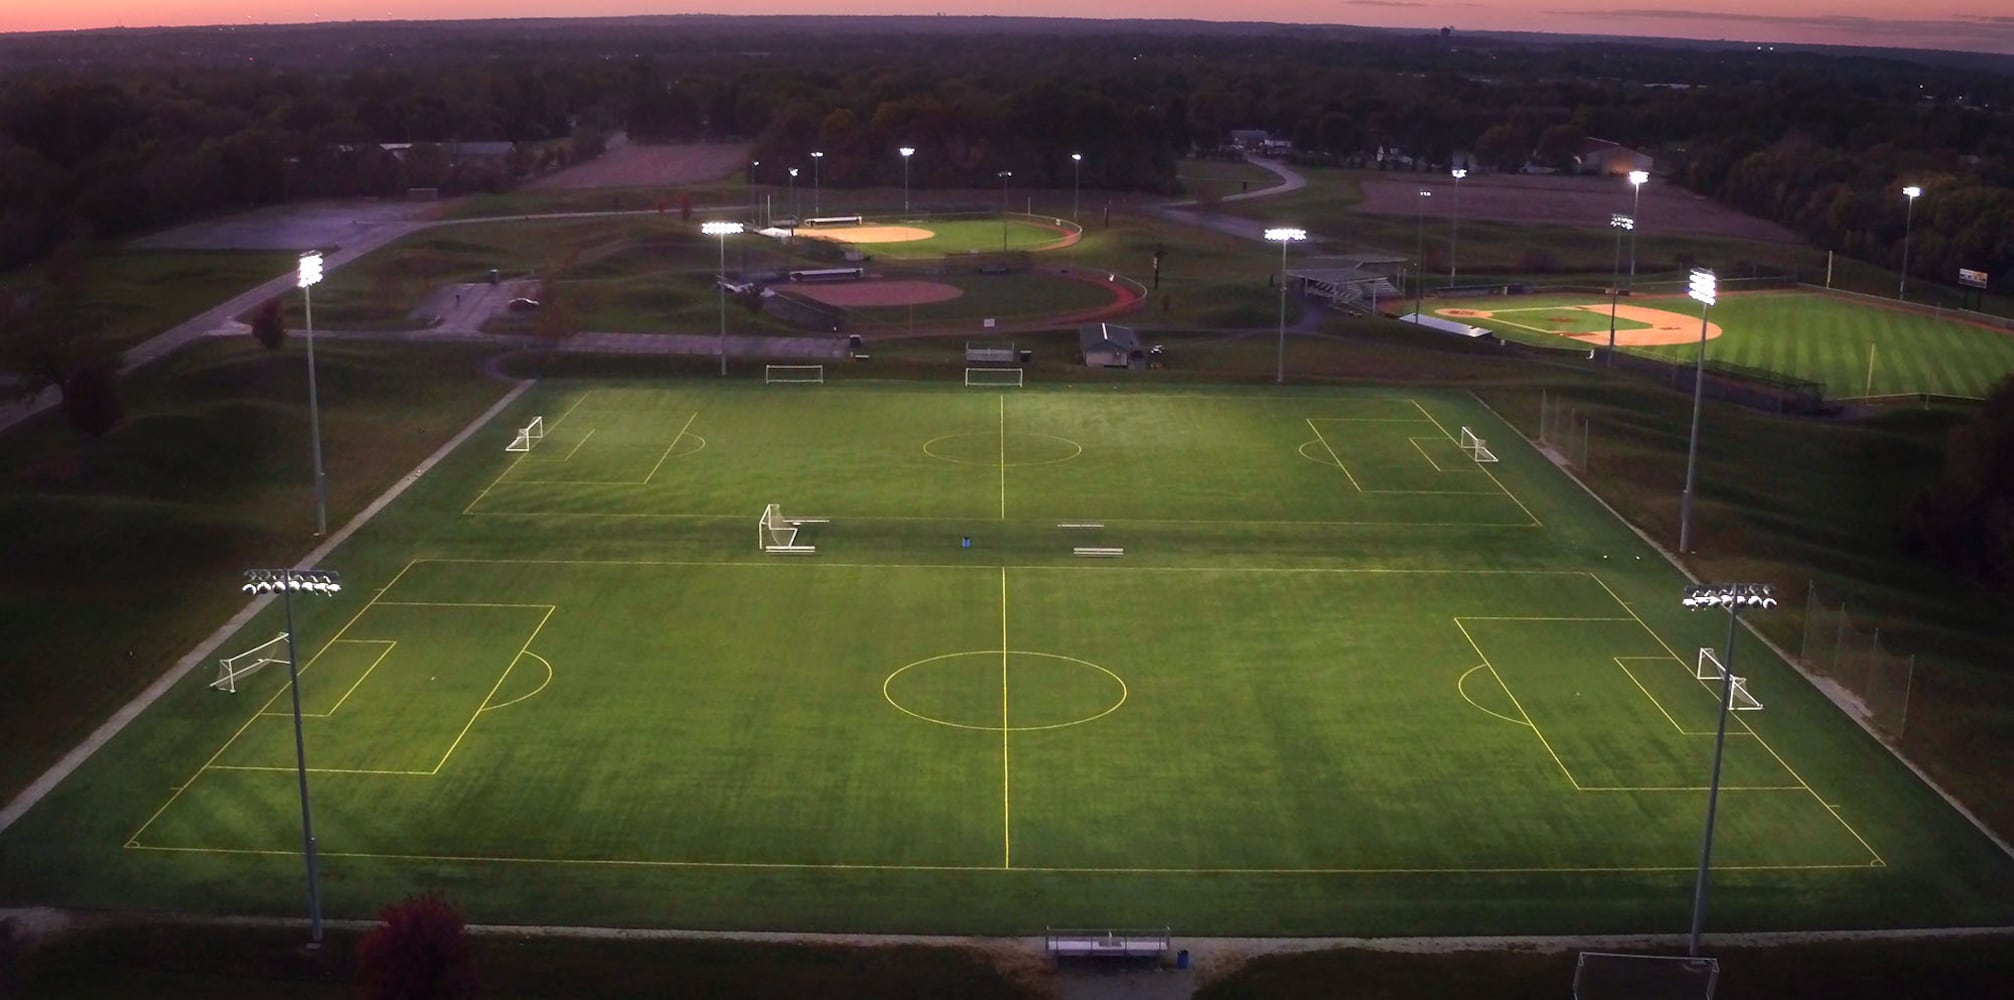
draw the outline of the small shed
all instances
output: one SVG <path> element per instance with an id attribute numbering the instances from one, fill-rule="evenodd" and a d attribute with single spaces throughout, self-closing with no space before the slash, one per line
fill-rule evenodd
<path id="1" fill-rule="evenodd" d="M 1136 332 L 1132 328 L 1105 323 L 1092 323 L 1080 327 L 1080 345 L 1087 367 L 1127 368 L 1138 362 L 1144 365 L 1145 355 Z"/>

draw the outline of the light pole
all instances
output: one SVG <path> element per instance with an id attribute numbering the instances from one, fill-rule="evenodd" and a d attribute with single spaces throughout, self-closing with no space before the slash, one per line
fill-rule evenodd
<path id="1" fill-rule="evenodd" d="M 318 396 L 314 351 L 311 287 L 323 279 L 323 259 L 320 251 L 310 251 L 299 258 L 297 284 L 303 291 L 306 322 L 306 349 L 311 438 L 316 516 L 316 536 L 326 535 L 327 513 L 326 478 L 320 440 Z"/>
<path id="2" fill-rule="evenodd" d="M 341 590 L 340 575 L 334 571 L 281 568 L 246 570 L 242 591 L 254 595 L 280 593 L 284 604 L 288 653 L 287 659 L 297 760 L 297 772 L 302 822 L 302 836 L 307 879 L 311 940 L 311 947 L 318 947 L 322 940 L 322 912 L 319 888 L 317 846 L 313 835 L 298 681 L 299 672 L 292 597 L 295 593 L 333 595 Z"/>
<path id="3" fill-rule="evenodd" d="M 813 161 L 814 175 L 814 217 L 822 215 L 820 200 L 820 164 L 825 154 L 821 151 L 813 151 L 809 154 Z"/>
<path id="4" fill-rule="evenodd" d="M 1613 213 L 1610 224 L 1616 231 L 1616 244 L 1612 270 L 1611 295 L 1611 321 L 1606 362 L 1608 366 L 1613 367 L 1613 359 L 1616 348 L 1616 317 L 1620 286 L 1620 261 L 1622 234 L 1626 231 L 1634 231 L 1634 217 Z"/>
<path id="5" fill-rule="evenodd" d="M 1008 185 L 1013 175 L 1011 170 L 1001 170 L 997 175 L 1002 181 L 1002 207 L 1001 230 L 1003 255 L 1008 249 Z"/>
<path id="6" fill-rule="evenodd" d="M 716 276 L 716 282 L 719 305 L 719 344 L 720 374 L 724 377 L 727 373 L 727 364 L 725 344 L 725 276 L 724 253 L 725 240 L 728 236 L 742 233 L 744 229 L 743 223 L 728 221 L 709 221 L 703 223 L 701 229 L 703 234 L 718 237 L 720 247 L 719 272 Z"/>
<path id="7" fill-rule="evenodd" d="M 1696 881 L 1690 938 L 1689 955 L 1696 958 L 1700 955 L 1705 916 L 1711 855 L 1725 739 L 1735 684 L 1739 679 L 1732 673 L 1734 644 L 1739 611 L 1743 606 L 1768 609 L 1775 606 L 1772 587 L 1766 583 L 1687 585 L 1682 603 L 1687 609 L 1725 607 L 1728 614 L 1728 633 L 1719 668 L 1721 687 L 1715 747 L 1712 762 L 1706 815 Z"/>
<path id="8" fill-rule="evenodd" d="M 1422 318 L 1424 279 L 1425 272 L 1424 249 L 1424 206 L 1432 195 L 1430 190 L 1421 187 L 1418 191 L 1418 232 L 1416 250 L 1417 267 L 1416 282 L 1416 303 L 1414 322 L 1419 323 Z"/>
<path id="9" fill-rule="evenodd" d="M 1264 231 L 1265 239 L 1280 243 L 1282 251 L 1280 285 L 1278 346 L 1276 356 L 1276 384 L 1284 384 L 1284 339 L 1287 285 L 1287 254 L 1290 243 L 1307 239 L 1306 231 L 1299 228 L 1270 228 Z"/>
<path id="10" fill-rule="evenodd" d="M 794 225 L 798 220 L 798 204 L 795 200 L 795 181 L 799 173 L 799 168 L 792 167 L 788 169 L 788 193 L 792 217 Z"/>
<path id="11" fill-rule="evenodd" d="M 1913 225 L 1913 207 L 1915 200 L 1923 194 L 1921 187 L 1911 185 L 1902 189 L 1907 201 L 1905 228 L 1905 239 L 1903 247 L 1902 262 L 1898 292 L 1898 301 L 1906 301 L 1906 283 L 1910 243 L 1910 236 Z"/>
<path id="12" fill-rule="evenodd" d="M 748 171 L 748 182 L 751 210 L 750 219 L 751 223 L 760 222 L 759 196 L 756 186 L 756 171 L 761 161 L 755 160 L 750 163 Z"/>
<path id="13" fill-rule="evenodd" d="M 1463 168 L 1455 168 L 1451 170 L 1451 175 L 1455 181 L 1453 209 L 1451 218 L 1450 257 L 1449 288 L 1455 287 L 1456 282 L 1456 250 L 1458 243 L 1459 205 L 1459 195 L 1461 188 L 1461 182 L 1469 172 Z"/>
<path id="14" fill-rule="evenodd" d="M 1696 363 L 1693 408 L 1684 491 L 1681 497 L 1681 530 L 1678 551 L 1683 554 L 1689 551 L 1695 488 L 1696 468 L 1700 429 L 1704 371 L 1703 365 L 1706 352 L 1708 311 L 1715 302 L 1717 291 L 1717 278 L 1711 270 L 1695 269 L 1691 272 L 1689 296 L 1702 304 L 1701 335 Z"/>
<path id="15" fill-rule="evenodd" d="M 1071 158 L 1073 165 L 1073 188 L 1072 221 L 1079 223 L 1081 179 L 1081 166 L 1083 158 L 1082 153 L 1072 153 Z"/>
<path id="16" fill-rule="evenodd" d="M 1633 186 L 1632 209 L 1630 215 L 1633 221 L 1640 217 L 1640 194 L 1642 185 L 1648 181 L 1649 175 L 1646 171 L 1639 170 L 1628 172 L 1627 179 Z M 1632 227 L 1630 236 L 1629 267 L 1629 287 L 1633 295 L 1633 286 L 1636 273 L 1636 238 Z"/>
<path id="17" fill-rule="evenodd" d="M 909 167 L 910 159 L 917 150 L 912 147 L 899 147 L 898 152 L 902 158 L 903 170 L 903 210 L 906 216 L 910 211 L 909 178 Z"/>

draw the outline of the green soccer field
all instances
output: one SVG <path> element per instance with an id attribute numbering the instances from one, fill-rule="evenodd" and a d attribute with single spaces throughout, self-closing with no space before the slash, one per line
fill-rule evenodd
<path id="1" fill-rule="evenodd" d="M 896 383 L 780 385 L 698 382 L 548 384 L 511 406 L 323 562 L 345 575 L 342 595 L 297 600 L 305 738 L 330 912 L 362 917 L 401 893 L 441 887 L 482 921 L 1026 934 L 1047 925 L 1174 926 L 1188 933 L 1472 933 L 1683 928 L 1715 725 L 1716 688 L 1695 678 L 1699 647 L 1720 642 L 1725 619 L 1679 610 L 1679 575 L 1470 396 L 1375 390 L 984 389 Z M 0 902 L 292 913 L 300 900 L 300 834 L 288 692 L 280 667 L 214 691 L 210 658 L 0 838 Z M 2014 918 L 2014 865 L 1752 637 L 1736 658 L 1760 709 L 1731 722 L 1715 863 L 1716 929 L 1986 924 Z M 806 554 L 764 554 L 758 517 L 771 502 L 795 519 Z M 269 641 L 286 627 L 275 605 L 242 626 L 219 654 Z M 527 452 L 505 449 L 534 415 L 545 432 Z M 1468 428 L 1496 462 L 1462 446 Z"/>
<path id="2" fill-rule="evenodd" d="M 1948 319 L 1808 292 L 1724 293 L 1708 317 L 1725 332 L 1708 343 L 1707 358 L 1824 383 L 1828 395 L 1839 399 L 1924 393 L 1982 399 L 1995 381 L 2014 372 L 2014 334 Z M 1440 309 L 1482 309 L 1494 312 L 1489 318 L 1463 320 L 1491 328 L 1503 336 L 1546 346 L 1562 346 L 1561 334 L 1605 334 L 1609 328 L 1608 302 L 1584 295 L 1546 295 L 1510 298 L 1428 300 L 1425 307 L 1430 316 Z M 1696 334 L 1699 314 L 1698 303 L 1675 297 L 1646 297 L 1626 303 L 1687 315 Z M 1628 349 L 1687 362 L 1697 355 L 1696 343 Z M 1641 329 L 1647 325 L 1622 318 L 1615 324 L 1619 331 Z"/>

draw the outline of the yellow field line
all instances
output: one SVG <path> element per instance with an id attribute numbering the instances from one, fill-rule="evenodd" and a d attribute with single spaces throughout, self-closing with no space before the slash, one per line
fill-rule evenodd
<path id="1" fill-rule="evenodd" d="M 561 865 L 620 868 L 991 873 L 1007 877 L 1008 869 L 987 865 L 919 865 L 909 864 L 675 861 L 636 859 L 534 858 L 525 857 L 320 851 L 319 857 L 402 862 Z M 1053 874 L 1238 875 L 1479 875 L 1692 873 L 1697 865 L 1678 865 L 1637 866 L 1427 867 L 1179 867 L 1051 866 L 1014 868 L 1013 873 Z M 129 844 L 129 849 L 177 853 L 298 857 L 300 852 L 276 849 L 177 847 Z M 1772 872 L 1866 870 L 1880 864 L 1714 865 L 1716 871 Z"/>
<path id="2" fill-rule="evenodd" d="M 311 774 L 334 774 L 388 776 L 434 776 L 432 771 L 337 768 L 308 767 L 307 771 Z M 260 765 L 212 765 L 209 770 L 222 771 L 275 772 L 290 774 L 296 773 L 296 768 L 292 766 Z"/>
<path id="3" fill-rule="evenodd" d="M 1477 463 L 1477 467 L 1482 472 L 1531 519 L 1533 527 L 1543 527 L 1542 521 L 1511 491 L 1482 463 Z M 1415 400 L 1408 400 L 1434 424 L 1449 441 L 1459 443 L 1457 438 L 1449 433 L 1428 411 Z"/>
<path id="4" fill-rule="evenodd" d="M 595 432 L 596 428 L 591 428 L 576 444 L 561 461 L 569 463 L 578 451 Z"/>
<path id="5" fill-rule="evenodd" d="M 999 398 L 999 454 L 1000 520 L 1006 520 L 1007 498 L 1006 482 L 1007 470 L 1006 452 L 1005 397 L 1004 391 Z"/>
<path id="6" fill-rule="evenodd" d="M 367 643 L 382 643 L 385 647 L 366 670 L 328 711 L 319 716 L 325 718 L 332 717 L 356 690 L 360 688 L 376 668 L 396 647 L 396 640 L 340 640 L 344 642 Z"/>
<path id="7" fill-rule="evenodd" d="M 460 744 L 509 675 L 511 668 L 528 652 L 528 648 L 537 637 L 556 610 L 556 606 L 544 605 L 546 610 L 540 621 L 487 694 L 431 773 L 437 775 L 458 748 Z"/>
<path id="8" fill-rule="evenodd" d="M 1867 850 L 1876 864 L 1885 865 L 1885 860 L 1849 822 L 1829 803 L 1786 761 L 1738 714 L 1730 713 L 1734 720 L 1766 750 L 1809 794 Z M 1596 574 L 1588 573 L 1615 601 L 1637 619 L 1638 624 L 1675 660 L 1682 664 L 1686 661 L 1677 654 L 1659 634 L 1646 623 Z"/>
<path id="9" fill-rule="evenodd" d="M 648 485 L 664 462 L 696 419 L 698 412 L 696 409 L 662 454 L 640 485 Z"/>
<path id="10" fill-rule="evenodd" d="M 1349 470 L 1326 440 L 1312 418 L 1303 418 L 1337 466 L 1343 470 L 1351 485 L 1360 493 L 1364 492 Z"/>
<path id="11" fill-rule="evenodd" d="M 1551 746 L 1516 696 L 1490 662 L 1486 654 L 1465 627 L 1462 616 L 1457 616 L 1452 619 L 1475 651 L 1498 681 L 1526 724 L 1531 728 L 1549 755 L 1576 790 L 1580 790 L 1581 786 Z"/>
<path id="12" fill-rule="evenodd" d="M 288 690 L 287 686 L 282 686 L 253 712 L 239 728 L 182 784 L 176 787 L 168 799 L 148 817 L 128 839 L 127 846 L 137 846 L 137 840 L 201 775 L 213 765 L 244 732 L 250 728 L 272 703 Z M 409 561 L 390 582 L 380 589 L 322 647 L 323 652 L 336 642 L 394 585 L 415 565 L 416 561 Z M 307 664 L 301 666 L 296 675 L 309 669 L 320 655 L 319 650 Z"/>
<path id="13" fill-rule="evenodd" d="M 1499 713 L 1482 705 L 1469 696 L 1465 689 L 1465 684 L 1468 677 L 1477 671 L 1489 669 L 1494 678 L 1496 673 L 1485 663 L 1471 668 L 1458 677 L 1457 684 L 1458 693 L 1471 705 L 1484 713 L 1511 723 L 1529 727 L 1529 722 Z M 1503 686 L 1499 678 L 1500 689 Z M 1504 688 L 1507 695 L 1509 689 Z"/>
<path id="14" fill-rule="evenodd" d="M 532 656 L 546 667 L 546 676 L 543 682 L 532 691 L 506 702 L 486 706 L 478 709 L 478 714 L 485 712 L 497 710 L 520 703 L 542 692 L 554 680 L 555 672 L 551 663 L 539 654 L 526 650 L 524 655 Z M 506 671 L 507 678 L 510 667 Z"/>

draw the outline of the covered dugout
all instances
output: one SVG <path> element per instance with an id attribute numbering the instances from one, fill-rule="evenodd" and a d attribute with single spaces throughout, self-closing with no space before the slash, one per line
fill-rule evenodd
<path id="1" fill-rule="evenodd" d="M 1378 303 L 1398 298 L 1400 293 L 1393 280 L 1407 259 L 1401 256 L 1370 253 L 1341 256 L 1311 258 L 1298 267 L 1288 271 L 1288 279 L 1302 296 L 1325 301 L 1333 307 L 1368 313 L 1376 311 Z"/>
<path id="2" fill-rule="evenodd" d="M 1145 364 L 1145 355 L 1136 332 L 1132 328 L 1105 323 L 1093 323 L 1080 326 L 1080 346 L 1086 367 L 1127 368 Z"/>

